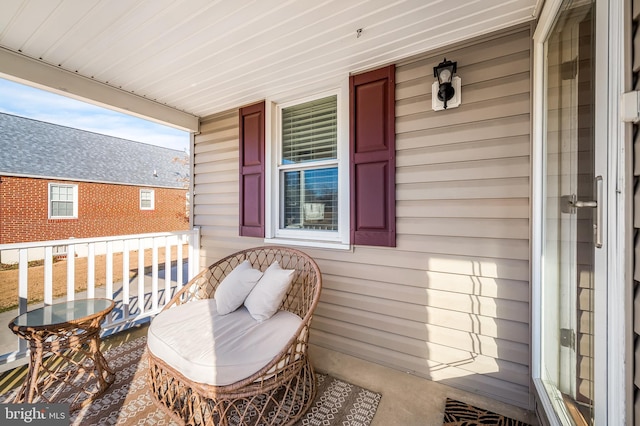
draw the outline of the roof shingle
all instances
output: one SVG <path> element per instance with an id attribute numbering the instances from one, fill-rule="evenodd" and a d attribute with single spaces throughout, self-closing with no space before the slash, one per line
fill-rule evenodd
<path id="1" fill-rule="evenodd" d="M 161 187 L 183 188 L 189 173 L 188 166 L 182 160 L 187 156 L 184 152 L 54 124 L 8 114 L 0 113 L 0 174 L 73 180 Z"/>

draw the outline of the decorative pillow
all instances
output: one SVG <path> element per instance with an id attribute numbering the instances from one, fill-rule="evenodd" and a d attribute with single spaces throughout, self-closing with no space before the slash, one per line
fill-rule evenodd
<path id="1" fill-rule="evenodd" d="M 217 310 L 220 315 L 225 315 L 234 311 L 241 306 L 248 295 L 263 275 L 261 271 L 252 268 L 249 261 L 245 260 L 231 271 L 223 280 L 217 288 L 214 296 L 216 303 Z"/>
<path id="2" fill-rule="evenodd" d="M 267 269 L 262 277 L 246 298 L 244 304 L 252 317 L 259 322 L 266 320 L 276 313 L 294 277 L 295 270 L 286 270 L 281 268 L 276 260 Z"/>

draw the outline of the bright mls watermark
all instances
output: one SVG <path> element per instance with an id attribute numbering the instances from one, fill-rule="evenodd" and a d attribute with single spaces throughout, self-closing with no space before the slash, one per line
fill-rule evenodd
<path id="1" fill-rule="evenodd" d="M 69 417 L 69 404 L 50 404 L 42 403 L 28 404 L 0 404 L 0 424 L 4 426 L 23 425 L 62 426 L 67 426 L 70 424 Z"/>

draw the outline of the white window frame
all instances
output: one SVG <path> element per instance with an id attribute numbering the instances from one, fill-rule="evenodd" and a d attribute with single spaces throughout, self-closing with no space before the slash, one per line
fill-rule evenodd
<path id="1" fill-rule="evenodd" d="M 265 242 L 272 244 L 282 244 L 337 249 L 350 249 L 349 232 L 349 187 L 349 138 L 348 79 L 344 79 L 338 88 L 317 92 L 304 96 L 279 100 L 268 100 L 265 116 L 265 160 L 266 164 L 265 199 Z M 330 96 L 337 96 L 337 160 L 318 161 L 311 164 L 296 164 L 295 169 L 308 167 L 314 169 L 323 165 L 331 166 L 335 164 L 338 168 L 338 231 L 318 231 L 303 229 L 280 229 L 280 208 L 282 194 L 281 190 L 280 171 L 288 167 L 282 167 L 280 163 L 282 156 L 281 133 L 281 109 Z"/>
<path id="2" fill-rule="evenodd" d="M 78 219 L 78 184 L 69 184 L 53 182 L 48 183 L 48 192 L 47 196 L 48 202 L 48 219 Z M 53 216 L 52 202 L 54 201 L 51 196 L 52 194 L 52 187 L 69 187 L 73 188 L 73 216 Z"/>
<path id="3" fill-rule="evenodd" d="M 140 210 L 154 210 L 155 208 L 155 189 L 141 188 L 139 192 L 139 204 Z M 149 192 L 151 195 L 151 206 L 149 207 L 143 207 L 142 203 L 143 199 L 142 196 L 143 192 Z"/>

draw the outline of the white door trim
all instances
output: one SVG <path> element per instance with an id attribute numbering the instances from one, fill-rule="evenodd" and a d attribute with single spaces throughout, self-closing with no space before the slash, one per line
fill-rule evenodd
<path id="1" fill-rule="evenodd" d="M 597 328 L 599 320 L 603 322 L 601 332 L 606 333 L 607 339 L 596 339 L 596 354 L 606 355 L 606 360 L 600 365 L 596 364 L 596 392 L 599 386 L 606 392 L 607 412 L 595 420 L 602 419 L 599 424 L 623 425 L 634 416 L 627 412 L 626 371 L 627 326 L 626 281 L 626 242 L 625 229 L 632 229 L 626 218 L 625 145 L 625 127 L 620 115 L 620 99 L 624 89 L 625 58 L 625 2 L 617 1 L 598 1 L 596 13 L 604 18 L 596 21 L 596 33 L 606 34 L 606 37 L 597 37 L 596 51 L 607 52 L 608 57 L 598 59 L 597 63 L 602 69 L 596 68 L 596 78 L 609 84 L 605 87 L 596 88 L 596 111 L 604 116 L 596 118 L 596 123 L 606 123 L 600 131 L 596 128 L 596 145 L 599 137 L 607 141 L 605 162 L 608 159 L 605 193 L 609 194 L 605 213 L 607 226 L 605 234 L 607 267 L 605 276 L 601 278 L 606 285 L 606 298 L 600 301 L 608 315 L 595 318 Z M 599 108 L 603 103 L 608 108 Z M 596 304 L 600 299 L 596 295 Z M 599 70 L 602 74 L 598 78 Z"/>
<path id="2" fill-rule="evenodd" d="M 595 329 L 595 424 L 623 425 L 626 421 L 626 366 L 625 362 L 626 334 L 625 275 L 625 221 L 624 128 L 619 115 L 619 100 L 624 88 L 624 3 L 616 1 L 596 0 L 596 62 L 595 112 L 596 174 L 604 177 L 603 203 L 606 207 L 603 212 L 603 228 L 604 249 L 596 253 L 596 284 L 594 325 Z M 543 239 L 543 179 L 545 171 L 543 151 L 544 133 L 544 42 L 552 27 L 562 0 L 549 0 L 544 5 L 533 39 L 532 176 L 532 253 L 531 257 L 532 295 L 532 378 L 536 394 L 551 424 L 559 425 L 564 423 L 553 410 L 551 402 L 542 382 L 542 290 L 543 264 L 542 259 Z"/>
<path id="3" fill-rule="evenodd" d="M 609 234 L 610 230 L 615 228 L 607 219 L 616 217 L 610 214 L 610 208 L 615 205 L 609 196 L 611 183 L 609 166 L 610 162 L 610 155 L 609 148 L 613 141 L 609 137 L 609 116 L 611 108 L 609 101 L 610 88 L 608 78 L 610 70 L 609 62 L 609 23 L 608 2 L 596 0 L 595 9 L 596 20 L 595 25 L 595 91 L 594 129 L 595 147 L 595 175 L 603 176 L 603 200 L 597 200 L 601 205 L 604 203 L 602 226 L 603 248 L 595 251 L 594 262 L 594 314 L 593 318 L 594 334 L 594 397 L 595 401 L 594 420 L 596 424 L 625 424 L 615 420 L 607 421 L 611 396 L 607 393 L 608 371 L 609 362 L 611 358 L 607 346 L 608 342 L 607 331 L 609 327 L 609 314 L 608 309 L 610 293 L 607 282 L 607 276 L 608 254 L 614 246 Z M 620 351 L 619 347 L 615 350 Z"/>
<path id="4" fill-rule="evenodd" d="M 532 378 L 534 386 L 533 390 L 537 395 L 548 420 L 552 426 L 558 426 L 562 424 L 554 409 L 550 398 L 542 381 L 542 306 L 543 296 L 541 283 L 544 275 L 542 256 L 543 248 L 543 222 L 544 212 L 543 193 L 545 169 L 544 158 L 544 137 L 546 130 L 543 119 L 546 105 L 544 94 L 545 69 L 544 64 L 545 53 L 544 42 L 552 28 L 556 16 L 563 0 L 550 0 L 544 4 L 533 38 L 533 95 L 532 118 L 532 195 L 532 259 L 531 263 L 532 287 L 532 336 L 531 340 L 532 348 Z"/>

